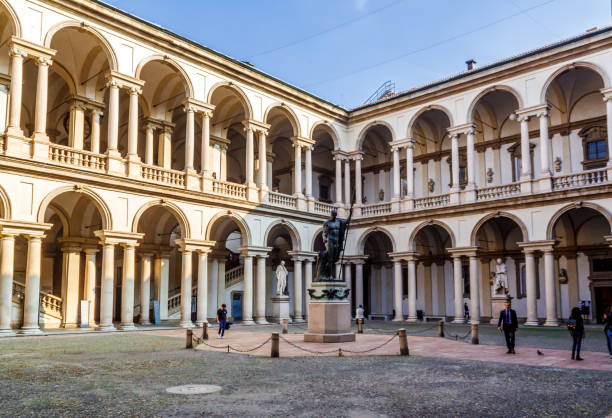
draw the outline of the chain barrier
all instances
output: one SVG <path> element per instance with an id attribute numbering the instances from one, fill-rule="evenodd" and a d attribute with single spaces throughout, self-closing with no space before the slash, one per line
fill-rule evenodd
<path id="1" fill-rule="evenodd" d="M 437 329 L 438 325 L 434 325 L 434 326 L 423 329 L 416 331 L 410 331 L 406 330 L 408 336 L 409 335 L 416 335 L 424 333 L 432 330 Z M 389 330 L 374 328 L 365 328 L 364 326 L 364 331 L 377 331 L 384 334 L 389 334 L 392 332 L 397 335 L 397 330 Z"/>
<path id="2" fill-rule="evenodd" d="M 393 335 L 393 336 L 381 344 L 375 347 L 365 350 L 360 351 L 356 351 L 344 349 L 343 351 L 349 353 L 357 354 L 361 354 L 371 352 L 376 350 L 388 344 L 396 338 L 396 335 Z"/>
<path id="3" fill-rule="evenodd" d="M 246 349 L 242 349 L 234 347 L 230 345 L 217 346 L 207 343 L 204 339 L 192 337 L 192 340 L 198 344 L 203 344 L 209 347 L 216 349 L 226 349 L 228 352 L 233 351 L 242 353 L 246 353 L 254 351 L 262 347 L 271 341 L 271 337 L 270 337 L 262 343 L 252 348 Z"/>
<path id="4" fill-rule="evenodd" d="M 447 339 L 456 341 L 460 339 L 464 339 L 468 337 L 472 332 L 471 327 L 466 334 L 462 336 L 457 334 L 451 334 L 449 333 L 447 337 L 446 334 L 444 338 L 448 338 Z"/>
<path id="5" fill-rule="evenodd" d="M 354 350 L 349 350 L 345 348 L 339 347 L 335 349 L 324 351 L 319 351 L 307 348 L 304 347 L 292 342 L 281 336 L 279 338 L 290 345 L 300 350 L 313 354 L 321 355 L 322 354 L 329 354 L 337 352 L 340 357 L 344 351 L 345 353 L 358 354 L 362 354 L 371 352 L 376 350 L 388 344 L 395 339 L 397 335 L 393 335 L 393 336 L 381 344 L 366 350 L 362 350 L 358 351 Z"/>
<path id="6" fill-rule="evenodd" d="M 314 354 L 330 354 L 335 352 L 339 352 L 340 349 L 336 349 L 325 351 L 321 351 L 313 350 L 303 347 L 288 340 L 281 335 L 280 337 L 279 335 L 279 339 L 300 350 Z"/>

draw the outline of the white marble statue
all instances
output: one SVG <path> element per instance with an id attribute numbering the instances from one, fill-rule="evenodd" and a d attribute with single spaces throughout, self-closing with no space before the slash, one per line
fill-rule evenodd
<path id="1" fill-rule="evenodd" d="M 495 293 L 501 295 L 506 294 L 508 289 L 506 265 L 501 258 L 497 258 L 496 262 L 495 281 Z"/>
<path id="2" fill-rule="evenodd" d="M 277 285 L 276 292 L 277 296 L 287 295 L 287 280 L 288 272 L 285 266 L 285 261 L 281 261 L 277 267 L 275 272 L 277 280 Z"/>

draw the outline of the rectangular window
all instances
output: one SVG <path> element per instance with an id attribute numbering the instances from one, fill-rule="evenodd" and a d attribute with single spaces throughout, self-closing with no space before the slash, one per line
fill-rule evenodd
<path id="1" fill-rule="evenodd" d="M 597 273 L 598 272 L 608 272 L 612 271 L 612 258 L 593 258 L 592 261 L 593 272 Z"/>
<path id="2" fill-rule="evenodd" d="M 607 154 L 606 145 L 606 140 L 602 139 L 601 140 L 591 141 L 587 143 L 587 153 L 586 157 L 588 161 L 602 159 L 606 158 Z"/>

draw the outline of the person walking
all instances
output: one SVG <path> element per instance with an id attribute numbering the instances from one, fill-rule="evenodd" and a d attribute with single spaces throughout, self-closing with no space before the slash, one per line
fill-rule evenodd
<path id="1" fill-rule="evenodd" d="M 222 304 L 220 308 L 218 310 L 216 316 L 217 323 L 219 324 L 218 337 L 220 338 L 224 338 L 224 332 L 226 327 L 227 321 L 227 315 L 226 304 Z"/>
<path id="2" fill-rule="evenodd" d="M 467 322 L 470 318 L 470 314 L 469 309 L 467 302 L 464 302 L 464 318 Z"/>
<path id="3" fill-rule="evenodd" d="M 358 323 L 361 320 L 362 325 L 364 321 L 364 309 L 362 305 L 359 305 L 357 309 L 356 310 L 356 314 L 355 318 Z"/>
<path id="4" fill-rule="evenodd" d="M 608 347 L 610 355 L 612 359 L 612 348 L 611 350 L 612 344 L 612 312 L 608 312 L 604 322 L 604 333 L 606 334 Z"/>
<path id="5" fill-rule="evenodd" d="M 604 326 L 604 334 L 606 338 L 607 346 L 610 355 L 612 356 L 612 343 L 610 338 L 609 337 L 605 327 L 606 322 L 608 318 L 608 317 L 612 316 L 612 311 L 610 306 L 607 306 L 604 311 L 602 318 L 602 319 Z"/>
<path id="6" fill-rule="evenodd" d="M 584 322 L 581 313 L 581 309 L 577 307 L 574 307 L 571 312 L 570 318 L 568 320 L 567 326 L 570 334 L 573 340 L 571 360 L 581 361 L 584 360 L 580 356 L 581 345 L 586 333 L 584 326 Z"/>
<path id="7" fill-rule="evenodd" d="M 517 316 L 515 310 L 511 309 L 511 300 L 507 299 L 505 303 L 505 309 L 500 312 L 498 322 L 498 330 L 504 332 L 506 343 L 508 349 L 507 354 L 515 354 L 515 334 L 518 327 L 518 323 Z"/>

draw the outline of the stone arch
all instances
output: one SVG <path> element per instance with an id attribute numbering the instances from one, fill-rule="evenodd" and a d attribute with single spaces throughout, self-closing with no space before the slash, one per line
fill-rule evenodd
<path id="1" fill-rule="evenodd" d="M 445 230 L 448 234 L 450 238 L 451 242 L 451 246 L 453 249 L 456 245 L 456 241 L 455 236 L 451 228 L 446 224 L 440 221 L 434 220 L 429 220 L 431 221 L 424 222 L 417 226 L 413 231 L 409 239 L 409 247 L 411 251 L 414 251 L 416 246 L 416 238 L 419 232 L 428 226 L 432 226 L 436 225 L 440 227 Z"/>
<path id="2" fill-rule="evenodd" d="M 450 126 L 454 126 L 454 120 L 452 114 L 446 107 L 439 105 L 429 105 L 422 108 L 412 117 L 407 126 L 406 134 L 409 139 L 413 137 L 412 133 L 412 129 L 415 123 L 421 115 L 430 110 L 438 110 L 442 112 L 447 116 L 449 120 Z"/>
<path id="3" fill-rule="evenodd" d="M 361 129 L 358 137 L 357 146 L 357 150 L 361 150 L 365 136 L 367 132 L 371 127 L 379 125 L 384 126 L 388 129 L 391 134 L 391 141 L 395 141 L 396 137 L 395 133 L 391 124 L 383 120 L 376 120 L 371 122 Z"/>
<path id="4" fill-rule="evenodd" d="M 365 243 L 369 234 L 373 232 L 381 232 L 386 235 L 389 239 L 392 245 L 392 251 L 395 252 L 397 251 L 397 246 L 394 238 L 392 234 L 386 229 L 382 227 L 378 226 L 367 228 L 360 236 L 356 247 L 359 254 L 364 254 Z"/>
<path id="5" fill-rule="evenodd" d="M 45 213 L 51 202 L 58 196 L 67 192 L 72 192 L 84 194 L 90 198 L 98 210 L 100 214 L 102 222 L 102 229 L 107 230 L 113 230 L 113 221 L 112 214 L 108 206 L 98 194 L 89 188 L 84 186 L 64 186 L 56 189 L 46 195 L 43 199 L 39 207 L 37 214 L 37 222 L 44 223 Z"/>
<path id="6" fill-rule="evenodd" d="M 326 121 L 321 120 L 314 123 L 311 128 L 309 134 L 309 138 L 314 139 L 314 133 L 315 129 L 319 126 L 325 126 L 332 139 L 334 146 L 334 150 L 339 150 L 339 139 L 338 134 L 334 127 L 330 123 Z"/>
<path id="7" fill-rule="evenodd" d="M 207 97 L 207 103 L 212 103 L 212 98 L 214 93 L 218 88 L 222 87 L 226 87 L 232 90 L 237 94 L 244 106 L 247 114 L 247 119 L 252 119 L 254 116 L 253 109 L 250 101 L 247 96 L 241 88 L 231 82 L 224 82 L 219 82 L 213 85 L 209 91 Z"/>
<path id="8" fill-rule="evenodd" d="M 269 237 L 269 235 L 273 228 L 280 225 L 286 228 L 291 238 L 293 251 L 301 251 L 301 243 L 300 236 L 295 226 L 291 222 L 281 219 L 270 224 L 265 232 L 263 242 L 264 246 L 267 245 L 267 241 Z"/>
<path id="9" fill-rule="evenodd" d="M 73 236 L 71 234 L 70 222 L 69 217 L 63 209 L 57 205 L 50 203 L 48 207 L 49 208 L 51 208 L 60 220 L 61 223 L 64 231 L 64 235 L 67 237 Z"/>
<path id="10" fill-rule="evenodd" d="M 53 37 L 58 32 L 63 29 L 70 28 L 75 28 L 87 32 L 97 38 L 101 45 L 108 59 L 111 71 L 118 71 L 118 61 L 116 53 L 108 41 L 98 30 L 83 22 L 71 21 L 66 21 L 55 25 L 48 30 L 45 36 L 44 43 L 44 47 L 50 48 Z"/>
<path id="11" fill-rule="evenodd" d="M 10 3 L 5 0 L 0 0 L 0 6 L 2 6 L 9 15 L 9 20 L 11 23 L 14 35 L 19 38 L 23 38 L 23 34 L 21 22 L 17 14 L 13 8 Z"/>
<path id="12" fill-rule="evenodd" d="M 319 227 L 315 232 L 312 237 L 311 240 L 310 251 L 314 251 L 315 245 L 317 238 L 323 231 L 323 227 Z"/>
<path id="13" fill-rule="evenodd" d="M 302 131 L 300 123 L 298 118 L 292 108 L 285 104 L 280 102 L 277 102 L 272 104 L 268 107 L 264 113 L 263 120 L 264 123 L 268 123 L 267 121 L 269 114 L 273 109 L 277 108 L 281 109 L 286 115 L 293 128 L 294 134 L 296 136 L 302 136 Z"/>
<path id="14" fill-rule="evenodd" d="M 235 222 L 240 230 L 243 238 L 242 246 L 247 246 L 251 245 L 252 241 L 251 233 L 249 228 L 247 224 L 242 217 L 238 216 L 233 212 L 229 210 L 218 212 L 210 219 L 207 226 L 206 231 L 205 239 L 213 242 L 212 235 L 213 228 L 216 222 L 224 218 L 229 218 Z"/>
<path id="15" fill-rule="evenodd" d="M 509 86 L 503 85 L 494 85 L 480 92 L 471 102 L 466 115 L 466 120 L 468 123 L 472 122 L 473 113 L 480 100 L 487 94 L 494 91 L 502 90 L 507 92 L 514 96 L 517 101 L 519 109 L 523 108 L 524 102 L 522 96 L 513 88 Z"/>
<path id="16" fill-rule="evenodd" d="M 191 238 L 191 231 L 188 219 L 183 210 L 175 204 L 162 199 L 160 200 L 153 200 L 146 203 L 139 208 L 132 221 L 132 232 L 137 233 L 140 220 L 143 214 L 149 209 L 157 206 L 164 207 L 176 217 L 181 231 L 181 236 L 183 239 L 187 239 Z"/>
<path id="17" fill-rule="evenodd" d="M 476 238 L 479 231 L 482 226 L 488 221 L 496 218 L 505 217 L 515 222 L 521 231 L 524 242 L 528 242 L 529 238 L 528 231 L 524 223 L 520 218 L 513 214 L 506 212 L 496 212 L 485 216 L 480 219 L 473 228 L 471 233 L 470 240 L 470 246 L 477 246 Z"/>
<path id="18" fill-rule="evenodd" d="M 12 217 L 12 211 L 10 199 L 9 199 L 8 195 L 2 186 L 0 184 L 0 218 L 7 219 L 11 219 Z"/>
<path id="19" fill-rule="evenodd" d="M 607 221 L 612 230 L 612 216 L 608 210 L 601 206 L 595 203 L 589 202 L 576 202 L 565 206 L 560 209 L 553 215 L 548 223 L 547 228 L 546 235 L 546 239 L 550 240 L 554 239 L 554 232 L 555 226 L 559 219 L 566 213 L 573 209 L 585 208 L 589 208 L 596 211 L 602 215 Z"/>
<path id="20" fill-rule="evenodd" d="M 592 70 L 600 76 L 603 82 L 605 88 L 611 87 L 610 86 L 609 78 L 607 74 L 602 68 L 595 64 L 583 61 L 578 61 L 580 62 L 576 62 L 562 66 L 551 74 L 547 79 L 543 85 L 540 95 L 540 103 L 546 103 L 546 95 L 551 84 L 559 75 L 568 70 L 576 68 L 581 67 Z"/>
<path id="21" fill-rule="evenodd" d="M 165 63 L 174 69 L 180 76 L 183 80 L 185 84 L 186 92 L 187 97 L 194 98 L 194 90 L 192 82 L 190 78 L 186 72 L 183 68 L 178 62 L 171 58 L 166 55 L 161 55 L 157 54 L 157 55 L 148 56 L 140 61 L 137 66 L 135 73 L 135 78 L 140 80 L 140 75 L 143 68 L 147 63 L 154 61 L 159 61 Z"/>

